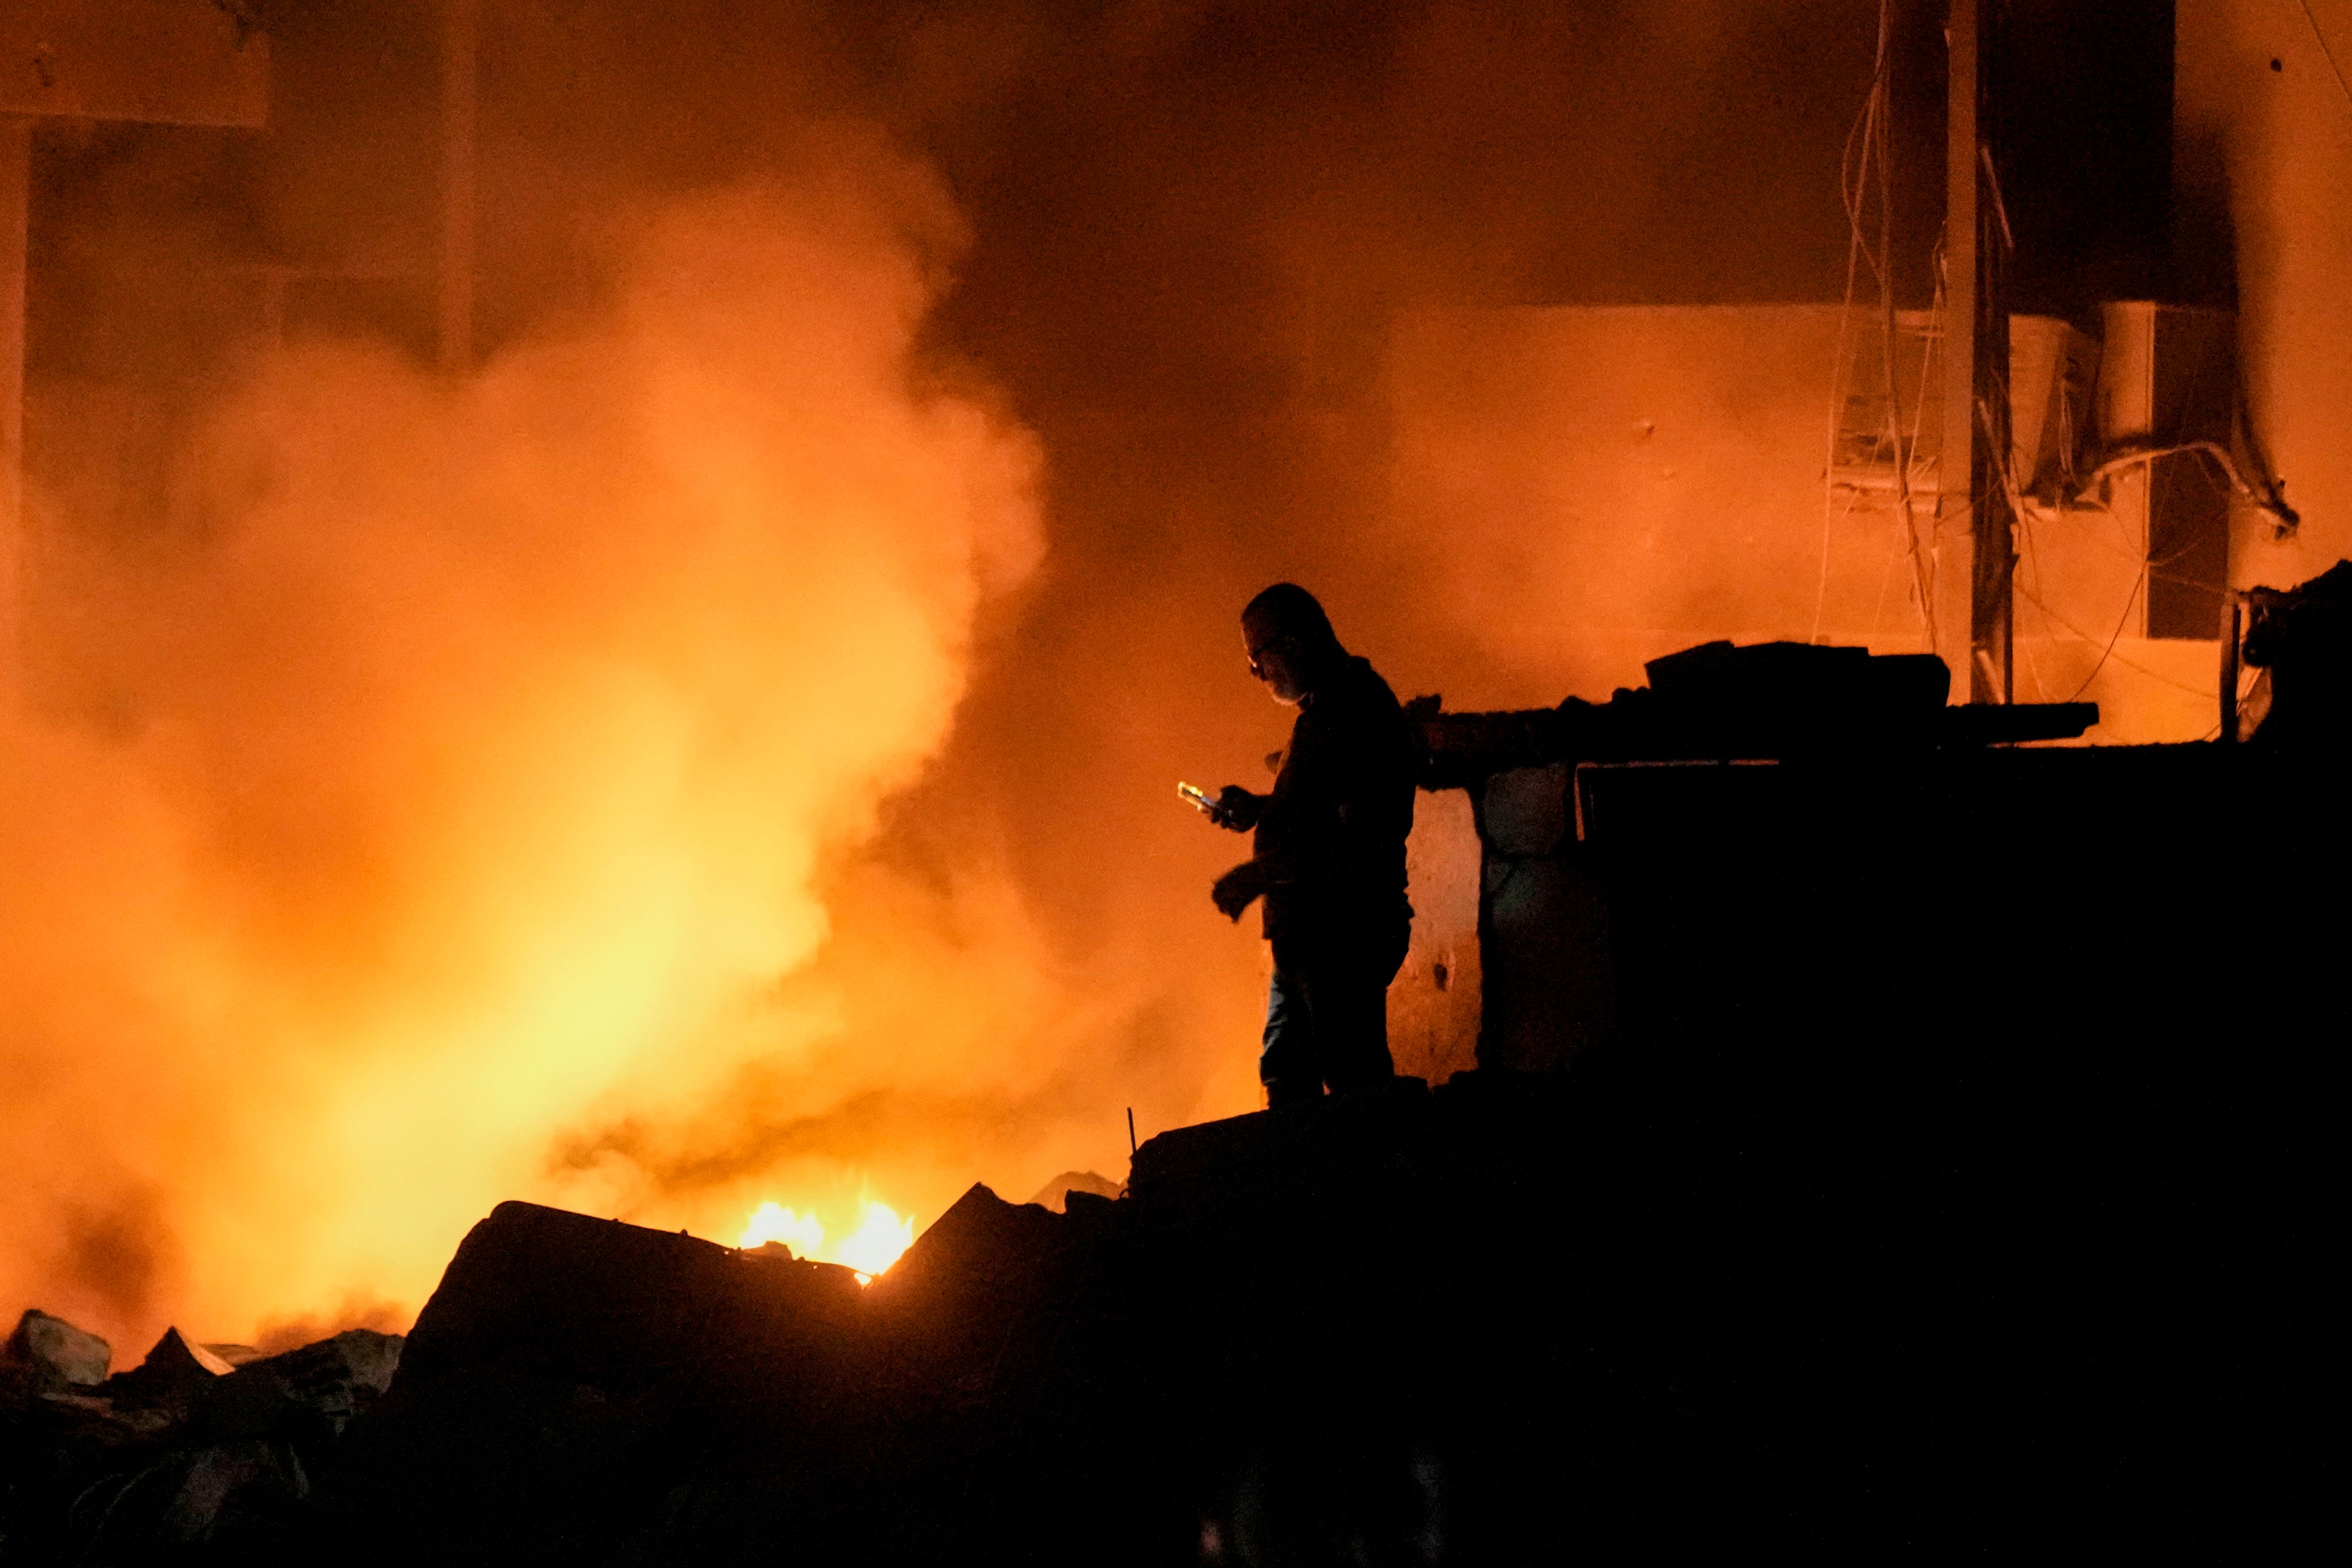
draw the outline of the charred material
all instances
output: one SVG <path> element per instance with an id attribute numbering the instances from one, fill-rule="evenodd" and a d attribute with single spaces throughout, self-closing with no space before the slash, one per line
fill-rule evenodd
<path id="1" fill-rule="evenodd" d="M 1431 1091 L 1416 1080 L 1161 1134 L 1141 1146 L 1122 1198 L 1064 1185 L 1066 1214 L 971 1189 L 869 1289 L 840 1268 L 520 1204 L 503 1205 L 467 1236 L 405 1346 L 352 1334 L 221 1373 L 174 1333 L 140 1371 L 102 1385 L 100 1352 L 38 1318 L 12 1339 L 5 1412 L 6 1563 L 727 1564 L 741 1563 L 1513 1563 L 1569 1558 L 2011 1554 L 2282 1555 L 2313 1465 L 2294 1411 L 2338 1313 L 2314 1236 L 2328 1235 L 2332 1044 L 2347 1028 L 2331 922 L 2278 922 L 2263 935 L 2261 994 L 2182 979 L 2200 951 L 2245 949 L 2219 921 L 2246 879 L 2232 826 L 2269 814 L 2320 825 L 2265 869 L 2278 908 L 2340 902 L 2347 845 L 2315 807 L 2333 782 L 2255 747 L 2182 747 L 1796 757 L 1769 766 L 1585 766 L 1500 775 L 1562 781 L 1512 832 L 1580 815 L 1583 863 L 1612 888 L 1614 1027 L 1540 1075 L 1483 1067 Z"/>
<path id="2" fill-rule="evenodd" d="M 856 1470 L 835 1416 L 855 1382 L 858 1288 L 850 1271 L 769 1250 L 738 1252 L 703 1240 L 510 1202 L 470 1232 L 416 1323 L 389 1397 L 352 1437 L 340 1482 L 322 1501 L 320 1519 L 331 1537 L 371 1535 L 371 1561 L 593 1561 L 661 1520 L 672 1491 L 688 1486 L 681 1509 L 725 1511 L 735 1457 L 746 1452 L 841 1496 Z"/>
<path id="3" fill-rule="evenodd" d="M 2251 741 L 2263 748 L 2305 754 L 2340 754 L 2352 730 L 2352 562 L 2340 562 L 2326 573 L 2291 590 L 2254 588 L 2244 595 L 2252 616 L 2243 640 L 2243 661 L 2264 671 L 2269 681 L 2268 708 Z"/>
<path id="4" fill-rule="evenodd" d="M 0 1368 L 16 1387 L 39 1394 L 88 1390 L 106 1382 L 111 1357 L 110 1348 L 104 1339 L 82 1331 L 65 1320 L 35 1309 L 25 1311 L 0 1355 Z"/>
<path id="5" fill-rule="evenodd" d="M 319 1506 L 318 1484 L 339 1468 L 341 1433 L 370 1410 L 389 1384 L 402 1354 L 402 1337 L 355 1329 L 282 1354 L 246 1359 L 242 1366 L 169 1329 L 140 1366 L 108 1378 L 106 1342 L 42 1312 L 27 1312 L 0 1361 L 0 1561 L 9 1563 L 278 1561 L 310 1531 Z"/>
<path id="6" fill-rule="evenodd" d="M 240 1367 L 156 1420 L 50 1383 L 9 1406 L 8 1562 L 706 1564 L 745 1563 L 1468 1563 L 1765 1553 L 1964 1555 L 2032 1546 L 2259 1556 L 2312 1468 L 2288 1410 L 2336 1314 L 2309 1237 L 2326 1234 L 2326 1048 L 2347 1026 L 2326 923 L 2266 934 L 2262 1024 L 2236 992 L 2180 978 L 2243 878 L 2221 826 L 2310 801 L 2312 780 L 2254 749 L 2191 746 L 1583 770 L 1584 852 L 1618 887 L 1616 1030 L 1542 1076 L 1481 1068 L 1430 1091 L 1416 1080 L 1162 1134 L 1141 1146 L 1120 1199 L 1065 1186 L 1065 1215 L 972 1188 L 872 1288 L 831 1267 L 510 1203 L 466 1238 L 381 1398 L 357 1399 L 339 1439 L 314 1394 L 322 1347 Z M 2340 834 L 2270 868 L 2284 907 L 2326 907 L 2347 867 Z M 1922 884 L 1928 847 L 1958 841 L 1977 875 Z M 1954 963 L 1997 919 L 2011 945 L 1996 959 Z M 268 1416 L 230 1387 L 269 1378 Z M 2100 888 L 2095 909 L 2042 887 Z"/>
<path id="7" fill-rule="evenodd" d="M 1881 751 L 1950 750 L 2078 737 L 2098 719 L 2095 703 L 1948 706 L 1949 669 L 1934 655 L 1872 655 L 1866 649 L 1781 642 L 1740 647 L 1717 640 L 1648 662 L 1646 687 L 1619 689 L 1605 705 L 1570 697 L 1557 709 L 1494 713 L 1443 713 L 1436 699 L 1420 698 L 1409 710 L 1421 723 L 1425 756 L 1423 788 L 1465 787 L 1504 771 L 1561 763 L 1783 758 Z"/>
<path id="8" fill-rule="evenodd" d="M 1608 770 L 1675 764 L 1813 767 L 1811 777 L 1843 778 L 1842 770 L 1897 768 L 1924 781 L 1949 775 L 2001 744 L 2077 737 L 2098 719 L 2095 704 L 1948 706 L 1951 676 L 1939 658 L 1785 642 L 1742 647 L 1717 640 L 1648 662 L 1646 687 L 1620 690 L 1604 705 L 1571 699 L 1554 710 L 1444 715 L 1431 698 L 1415 705 L 1424 744 L 1423 788 L 1465 788 L 1480 843 L 1478 1064 L 1510 1071 L 1555 1071 L 1576 1054 L 1614 1038 L 1622 1026 L 1618 927 L 1632 869 L 1613 872 L 1589 847 L 1591 782 Z"/>

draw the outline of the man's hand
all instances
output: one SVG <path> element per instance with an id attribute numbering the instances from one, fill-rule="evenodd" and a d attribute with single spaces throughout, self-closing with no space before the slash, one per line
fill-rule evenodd
<path id="1" fill-rule="evenodd" d="M 1212 896 L 1216 908 L 1230 919 L 1237 921 L 1249 904 L 1266 891 L 1268 878 L 1258 861 L 1251 860 L 1236 866 L 1222 876 L 1213 887 Z"/>
<path id="2" fill-rule="evenodd" d="M 1263 814 L 1267 798 L 1236 784 L 1228 784 L 1221 790 L 1210 816 L 1216 826 L 1236 832 L 1247 832 L 1255 827 Z"/>

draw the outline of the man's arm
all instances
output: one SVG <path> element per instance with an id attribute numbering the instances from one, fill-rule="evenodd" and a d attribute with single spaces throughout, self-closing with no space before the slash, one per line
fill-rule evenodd
<path id="1" fill-rule="evenodd" d="M 1230 868 L 1213 885 L 1212 897 L 1216 908 L 1230 919 L 1237 921 L 1251 903 L 1265 893 L 1274 881 L 1265 861 L 1255 858 Z"/>
<path id="2" fill-rule="evenodd" d="M 1252 831 L 1262 817 L 1269 798 L 1235 784 L 1228 784 L 1222 789 L 1209 813 L 1210 820 L 1217 826 L 1237 833 Z"/>

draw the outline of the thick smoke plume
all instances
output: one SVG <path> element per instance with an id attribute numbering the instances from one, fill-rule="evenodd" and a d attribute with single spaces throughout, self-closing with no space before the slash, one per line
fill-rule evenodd
<path id="1" fill-rule="evenodd" d="M 1208 908 L 1207 884 L 1242 849 L 1175 804 L 1175 779 L 1256 784 L 1287 723 L 1245 676 L 1234 612 L 1269 580 L 1307 582 L 1403 695 L 1443 689 L 1454 707 L 1559 700 L 1594 662 L 1527 656 L 1473 584 L 1500 581 L 1548 627 L 1654 563 L 1626 530 L 1537 557 L 1520 512 L 1467 513 L 1400 493 L 1386 377 L 1401 322 L 1427 306 L 1835 298 L 1844 253 L 1838 152 L 1870 78 L 1870 3 L 1218 5 L 1211 0 L 974 0 L 867 4 L 506 0 L 483 7 L 478 375 L 445 384 L 352 323 L 189 393 L 189 437 L 121 369 L 191 351 L 199 328 L 67 295 L 142 247 L 331 258 L 398 279 L 432 272 L 433 8 L 328 0 L 268 7 L 281 93 L 266 148 L 97 136 L 46 200 L 45 449 L 58 452 L 7 668 L 0 1035 L 20 1177 L 0 1201 L 0 1285 L 135 1341 L 175 1317 L 204 1336 L 399 1320 L 489 1203 L 530 1196 L 730 1238 L 763 1198 L 843 1217 L 866 1191 L 926 1223 L 974 1178 L 1019 1199 L 1056 1171 L 1121 1171 L 1127 1133 L 1251 1109 L 1263 951 Z M 112 441 L 174 454 L 162 494 L 127 494 Z"/>
<path id="2" fill-rule="evenodd" d="M 940 746 L 965 687 L 978 628 L 1038 561 L 1034 443 L 980 395 L 919 373 L 913 341 L 961 238 L 937 181 L 856 131 L 805 138 L 793 177 L 673 203 L 612 226 L 606 306 L 509 346 L 472 377 L 445 382 L 383 350 L 320 345 L 263 356 L 178 458 L 163 527 L 142 537 L 79 535 L 33 552 L 32 617 L 11 642 L 0 816 L 9 961 L 0 978 L 12 1180 L 0 1202 L 0 1290 L 137 1336 L 169 1311 L 218 1336 L 346 1300 L 415 1307 L 465 1226 L 503 1196 L 536 1196 L 603 1212 L 647 1213 L 647 1184 L 629 1162 L 551 1155 L 566 1127 L 689 1108 L 738 1074 L 816 1075 L 845 1094 L 929 1063 L 837 1059 L 847 1018 L 834 991 L 779 982 L 807 970 L 830 928 L 818 883 Z M 990 977 L 933 973 L 924 1009 Z M 740 1226 L 730 1205 L 664 1220 Z"/>

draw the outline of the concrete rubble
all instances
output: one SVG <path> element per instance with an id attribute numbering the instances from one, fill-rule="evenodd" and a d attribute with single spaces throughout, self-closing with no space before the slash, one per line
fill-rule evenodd
<path id="1" fill-rule="evenodd" d="M 66 1321 L 37 1310 L 26 1310 L 0 1355 L 0 1363 L 37 1384 L 45 1391 L 99 1385 L 106 1381 L 110 1363 L 111 1351 L 106 1340 L 80 1330 Z"/>
<path id="2" fill-rule="evenodd" d="M 2189 1265 L 2213 1245 L 2195 1215 L 2164 1222 L 2112 1182 L 2116 1143 L 2095 1138 L 2080 1160 L 2037 1150 L 2031 1184 L 2000 1180 L 2001 1165 L 1953 1168 L 1956 1118 L 1914 1103 L 1901 1129 L 1836 1130 L 1848 1111 L 1800 1081 L 1771 1108 L 1784 1132 L 1694 1087 L 1697 1058 L 1665 1070 L 1594 1057 L 1549 1079 L 1474 1074 L 1165 1133 L 1142 1147 L 1123 1198 L 1070 1191 L 1065 1215 L 971 1188 L 871 1288 L 839 1268 L 509 1202 L 469 1234 L 406 1342 L 352 1333 L 216 1375 L 152 1427 L 75 1394 L 10 1407 L 5 1563 L 747 1564 L 754 1563 L 1487 1563 L 1757 1549 L 1839 1555 L 1886 1542 L 1958 1550 L 2025 1540 L 2150 1542 L 2160 1526 L 2196 1540 L 2226 1518 L 2231 1479 L 2206 1441 L 2209 1381 L 2254 1302 Z M 2130 1237 L 2168 1229 L 2175 1261 L 2136 1260 Z M 2077 1230 L 2084 1200 L 2109 1211 L 2095 1245 Z M 1910 1158 L 1869 1146 L 1897 1134 Z"/>
<path id="3" fill-rule="evenodd" d="M 405 1342 L 359 1331 L 240 1365 L 168 1332 L 140 1368 L 108 1377 L 104 1345 L 38 1314 L 18 1326 L 0 1377 L 0 1563 L 710 1564 L 747 1563 L 1498 1563 L 1590 1559 L 2284 1558 L 2322 1466 L 2302 1419 L 2333 1336 L 2333 1049 L 2350 1024 L 2338 984 L 2347 846 L 2324 809 L 2335 783 L 2251 746 L 2039 751 L 1937 747 L 1744 766 L 1559 769 L 1540 801 L 1483 791 L 1501 843 L 1529 825 L 1607 900 L 1611 1028 L 1540 1074 L 1496 1067 L 1164 1132 L 1140 1146 L 1119 1196 L 1057 1177 L 1061 1212 L 972 1186 L 869 1287 L 845 1268 L 519 1203 L 502 1204 L 467 1234 Z M 2243 823 L 2297 824 L 2294 854 L 2250 857 Z M 1512 754 L 1493 776 L 1554 763 Z"/>
<path id="4" fill-rule="evenodd" d="M 402 1352 L 403 1338 L 358 1329 L 279 1355 L 249 1354 L 242 1366 L 169 1329 L 138 1367 L 108 1376 L 106 1342 L 38 1310 L 27 1311 L 0 1360 L 0 1564 L 265 1561 L 289 1539 L 314 1498 L 315 1477 L 331 1470 L 336 1436 L 389 1387 Z M 61 1361 L 75 1376 L 52 1376 Z"/>
<path id="5" fill-rule="evenodd" d="M 1056 1213 L 1066 1212 L 1066 1195 L 1074 1191 L 1083 1194 L 1114 1200 L 1121 1195 L 1120 1185 L 1096 1173 L 1073 1171 L 1060 1173 L 1045 1184 L 1027 1201 Z"/>

